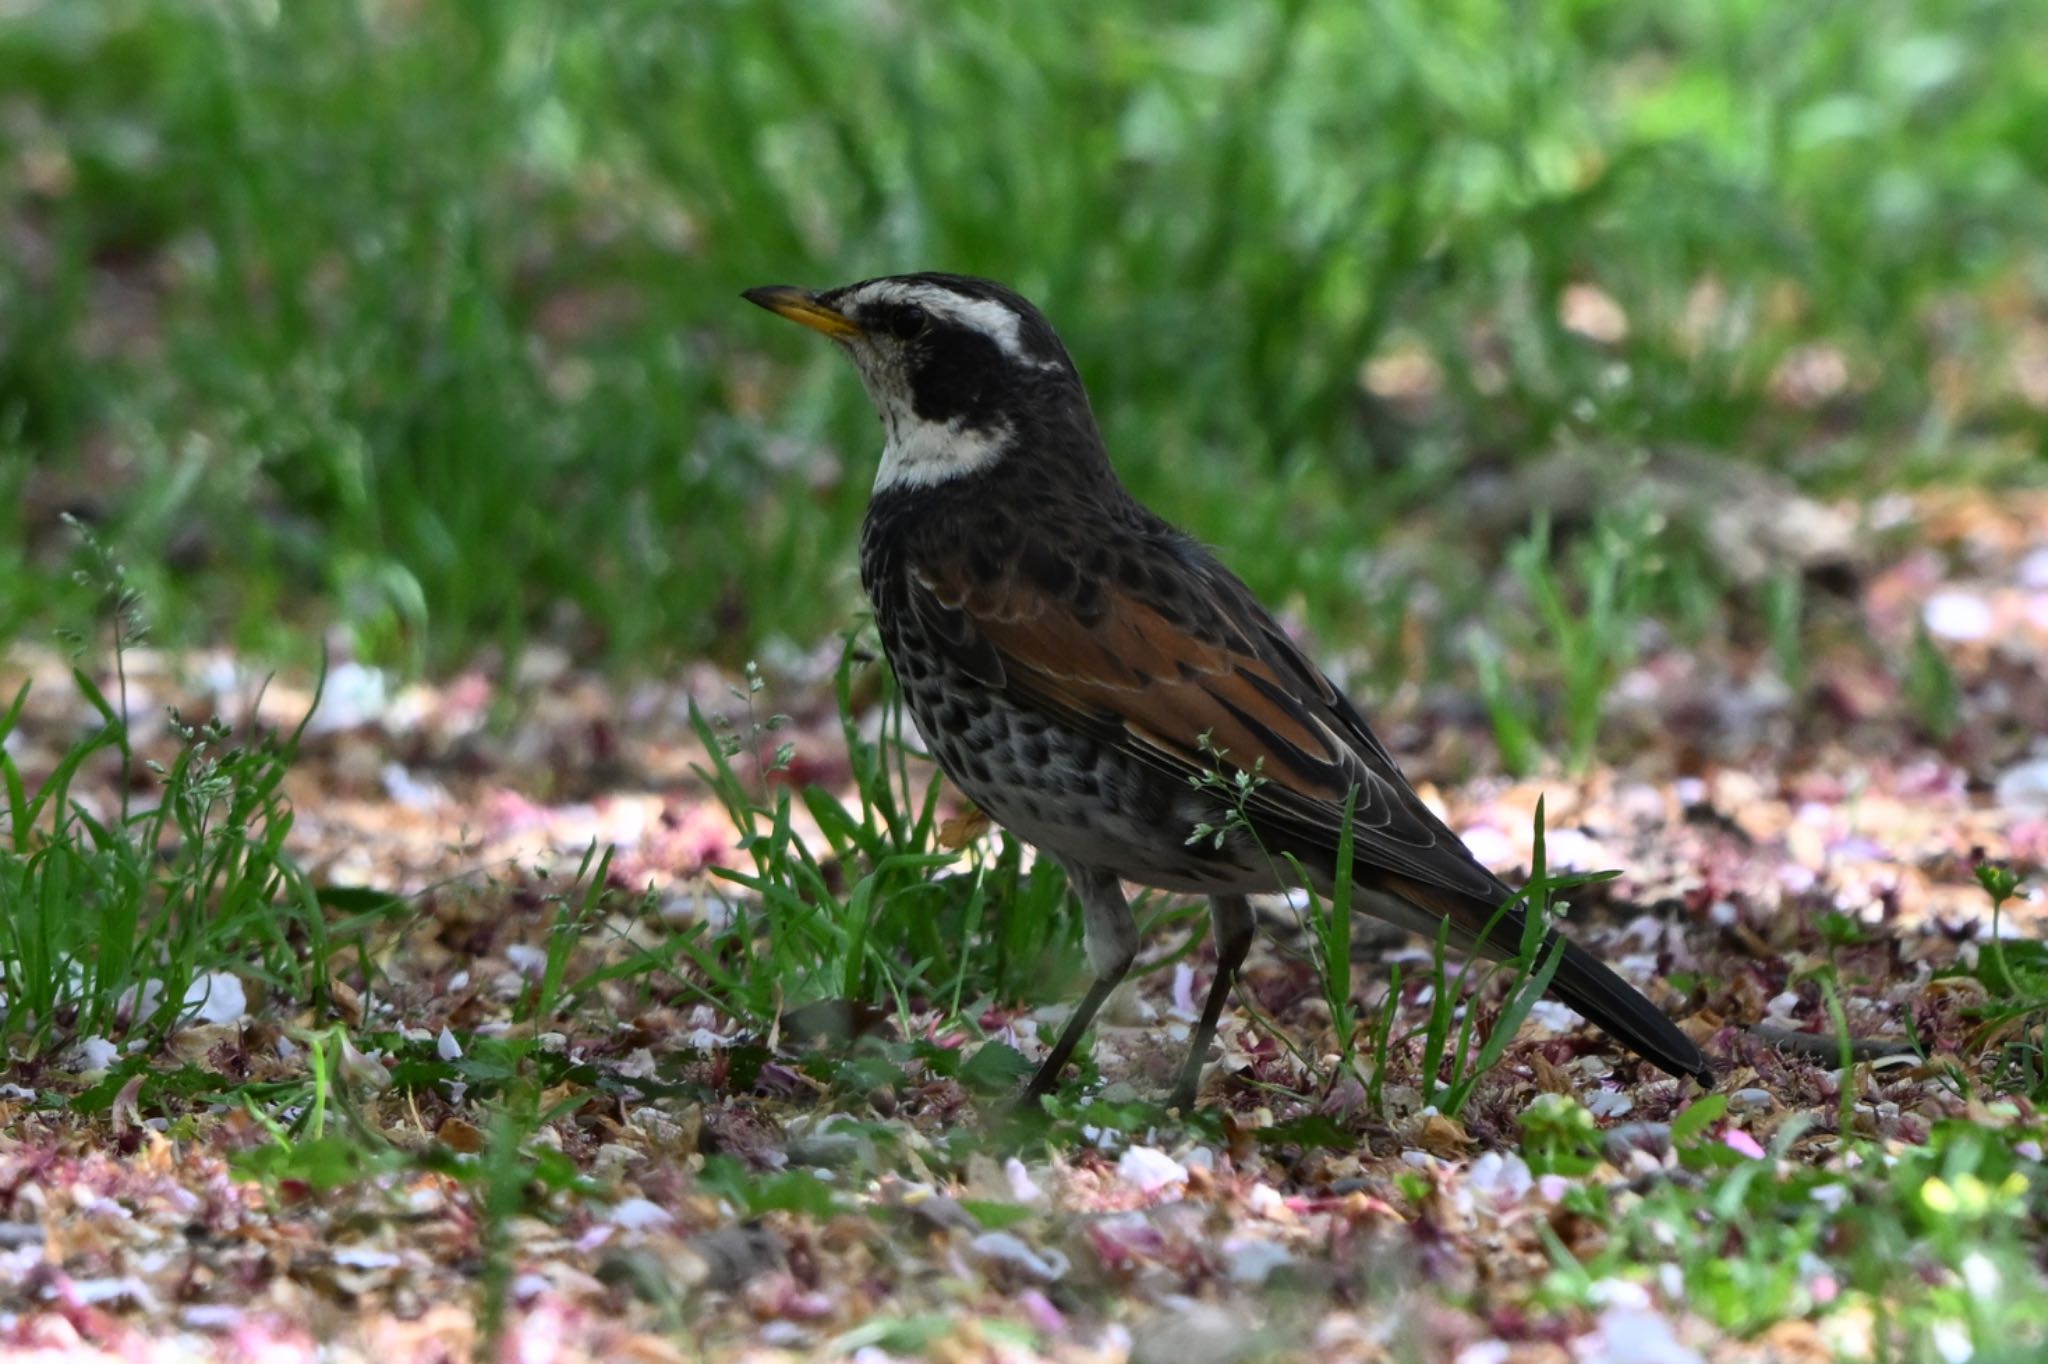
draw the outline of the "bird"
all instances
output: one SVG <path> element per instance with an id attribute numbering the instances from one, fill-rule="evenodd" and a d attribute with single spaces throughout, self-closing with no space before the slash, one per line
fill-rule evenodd
<path id="1" fill-rule="evenodd" d="M 1219 1020 L 1255 935 L 1250 896 L 1302 887 L 1330 896 L 1349 817 L 1353 908 L 1461 950 L 1504 960 L 1523 948 L 1524 908 L 1423 801 L 1357 708 L 1211 551 L 1138 502 L 1114 471 L 1078 369 L 1045 315 L 1016 291 L 988 279 L 942 272 L 876 277 L 819 292 L 785 285 L 745 289 L 742 298 L 829 338 L 850 357 L 883 428 L 883 445 L 860 537 L 860 572 L 884 653 L 917 729 L 944 775 L 997 824 L 1060 864 L 1081 910 L 1092 982 L 1023 1093 L 1028 1104 L 1051 1092 L 1101 1006 L 1132 967 L 1141 942 L 1124 884 L 1208 897 L 1217 966 L 1168 1106 L 1190 1112 Z M 1551 930 L 1542 951 L 1561 952 L 1549 991 L 1664 1072 L 1715 1083 L 1703 1051 L 1643 995 L 1579 944 Z"/>

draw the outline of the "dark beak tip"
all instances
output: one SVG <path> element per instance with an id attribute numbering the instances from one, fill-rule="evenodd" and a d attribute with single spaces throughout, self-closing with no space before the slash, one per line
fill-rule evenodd
<path id="1" fill-rule="evenodd" d="M 741 297 L 770 312 L 838 341 L 847 341 L 861 334 L 858 324 L 835 308 L 821 301 L 819 295 L 809 290 L 793 286 L 757 286 L 743 291 Z"/>

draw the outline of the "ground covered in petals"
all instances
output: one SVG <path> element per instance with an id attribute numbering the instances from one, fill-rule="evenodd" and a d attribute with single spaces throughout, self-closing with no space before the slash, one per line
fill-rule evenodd
<path id="1" fill-rule="evenodd" d="M 1648 648 L 1619 678 L 1602 761 L 1516 780 L 1493 776 L 1498 728 L 1454 692 L 1405 691 L 1381 711 L 1390 745 L 1484 861 L 1524 875 L 1541 849 L 1549 872 L 1624 872 L 1568 893 L 1568 926 L 1682 1021 L 1720 1071 L 1711 1092 L 1617 1053 L 1571 1012 L 1409 941 L 1333 929 L 1318 907 L 1275 899 L 1194 1115 L 1159 1108 L 1211 969 L 1198 908 L 1155 897 L 1145 974 L 1114 998 L 1089 1060 L 1039 1112 L 1013 1098 L 1080 986 L 1083 961 L 1056 882 L 901 755 L 877 664 L 825 650 L 766 679 L 699 668 L 670 685 L 619 689 L 535 649 L 515 675 L 402 686 L 350 663 L 313 678 L 263 678 L 221 655 L 64 655 L 18 651 L 10 662 L 11 890 L 47 892 L 54 845 L 79 839 L 75 904 L 104 909 L 123 833 L 143 841 L 143 949 L 132 962 L 36 953 L 21 911 L 7 955 L 19 1036 L 0 1103 L 0 1333 L 12 1357 L 156 1359 L 715 1358 L 1626 1360 L 2036 1358 L 2048 1339 L 2044 1135 L 2048 822 L 2048 504 L 1926 501 L 1884 511 L 1906 534 L 1837 589 L 1834 632 L 1796 662 L 1734 637 Z M 1483 1075 L 1472 1056 L 1507 1018 L 1521 1026 Z M 125 742 L 74 755 L 121 717 Z"/>

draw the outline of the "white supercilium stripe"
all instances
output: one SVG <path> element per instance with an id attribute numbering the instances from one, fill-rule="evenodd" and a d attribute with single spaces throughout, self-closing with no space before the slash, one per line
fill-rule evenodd
<path id="1" fill-rule="evenodd" d="M 1027 353 L 1022 343 L 1020 318 L 1010 307 L 995 300 L 971 297 L 940 286 L 901 282 L 885 282 L 870 286 L 857 295 L 857 302 L 915 303 L 936 317 L 948 318 L 987 336 L 1014 361 L 1036 368 L 1054 367 L 1056 363 Z"/>

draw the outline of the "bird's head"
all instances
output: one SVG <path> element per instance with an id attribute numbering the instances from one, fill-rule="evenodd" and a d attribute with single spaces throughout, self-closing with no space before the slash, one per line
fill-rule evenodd
<path id="1" fill-rule="evenodd" d="M 850 354 L 886 430 L 886 442 L 875 488 L 930 487 L 988 469 L 1016 448 L 1081 445 L 1083 455 L 1099 455 L 1099 444 L 1075 368 L 1050 324 L 1030 302 L 1000 284 L 967 276 L 929 273 L 876 278 L 817 293 L 789 286 L 768 286 L 745 291 L 747 300 L 830 337 Z"/>

